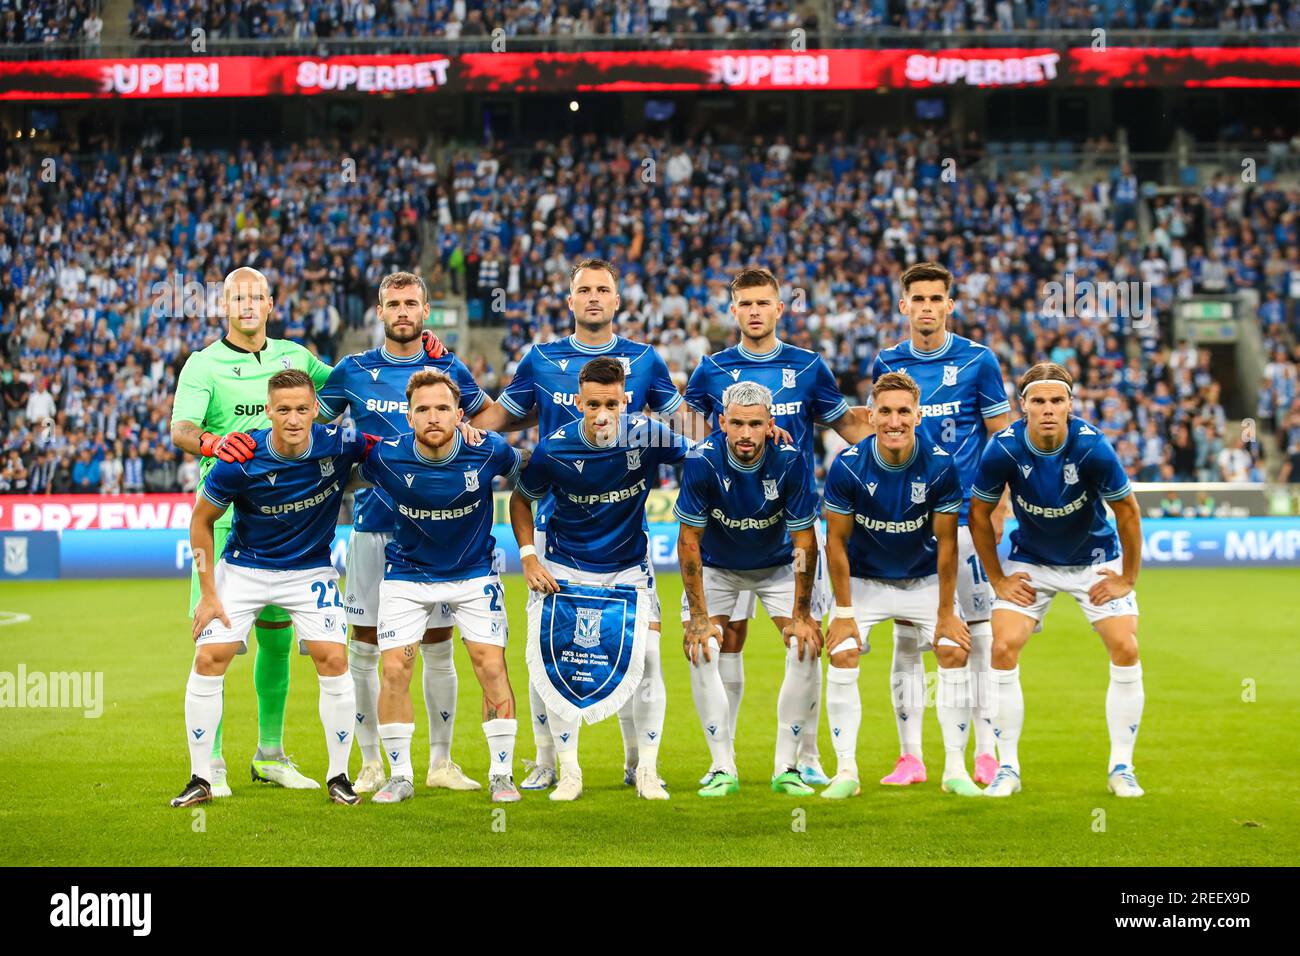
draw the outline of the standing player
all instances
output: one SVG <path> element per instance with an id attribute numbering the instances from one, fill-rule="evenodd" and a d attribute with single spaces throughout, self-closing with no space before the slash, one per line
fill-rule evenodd
<path id="1" fill-rule="evenodd" d="M 440 371 L 422 370 L 409 377 L 405 390 L 410 432 L 377 445 L 367 459 L 361 474 L 385 492 L 393 509 L 395 530 L 385 549 L 385 563 L 378 608 L 378 640 L 383 662 L 378 731 L 390 761 L 391 775 L 371 800 L 379 804 L 405 801 L 414 795 L 410 753 L 414 727 L 409 689 L 416 646 L 425 634 L 429 620 L 445 605 L 460 632 L 483 692 L 483 729 L 490 751 L 489 790 L 493 802 L 512 802 L 520 799 L 511 776 L 516 727 L 514 699 L 506 669 L 507 622 L 502 585 L 493 567 L 493 478 L 516 478 L 520 457 L 500 435 L 490 434 L 480 446 L 466 443 L 458 429 L 463 413 L 463 398 L 454 379 Z"/>
<path id="2" fill-rule="evenodd" d="M 879 353 L 872 368 L 873 381 L 890 372 L 906 371 L 920 386 L 921 431 L 926 443 L 939 445 L 953 458 L 963 491 L 958 530 L 959 554 L 958 600 L 971 634 L 971 667 L 976 693 L 987 695 L 991 637 L 992 594 L 967 528 L 971 486 L 987 436 L 1008 426 L 1010 408 L 997 358 L 988 348 L 947 330 L 947 321 L 956 306 L 950 294 L 954 277 L 944 266 L 929 262 L 913 265 L 903 273 L 899 311 L 908 317 L 911 338 Z M 926 781 L 922 744 L 925 691 L 921 647 L 913 624 L 895 622 L 891 683 L 901 753 L 893 770 L 882 779 L 881 784 L 902 786 Z M 986 784 L 992 781 L 997 766 L 991 721 L 987 712 L 975 721 L 975 781 Z M 1001 537 L 1001 508 L 994 519 L 997 537 Z"/>
<path id="3" fill-rule="evenodd" d="M 965 770 L 965 750 L 971 710 L 966 662 L 971 638 L 956 609 L 957 549 L 957 516 L 963 492 L 951 456 L 916 433 L 919 416 L 919 387 L 906 373 L 887 373 L 873 387 L 873 418 L 877 433 L 842 452 L 831 467 L 825 490 L 829 567 L 836 605 L 827 638 L 828 666 L 827 710 L 838 764 L 835 780 L 821 795 L 834 800 L 860 793 L 855 753 L 862 708 L 857 683 L 859 654 L 869 651 L 869 628 L 888 619 L 911 621 L 923 649 L 933 646 L 939 665 L 938 713 L 947 755 L 942 790 L 972 797 L 980 793 Z"/>
<path id="4" fill-rule="evenodd" d="M 567 425 L 541 439 L 509 502 L 512 527 L 521 550 L 522 567 L 530 589 L 542 595 L 557 590 L 556 579 L 604 587 L 625 584 L 648 589 L 652 600 L 643 677 L 631 700 L 637 745 L 637 762 L 634 776 L 637 795 L 649 799 L 669 799 L 656 768 L 666 703 L 660 660 L 660 609 L 649 559 L 644 506 L 660 465 L 681 462 L 690 447 L 689 441 L 658 421 L 628 414 L 627 383 L 622 365 L 611 357 L 598 357 L 582 366 L 579 377 L 581 421 Z M 557 749 L 561 778 L 550 799 L 575 800 L 582 794 L 582 777 L 577 752 L 580 717 L 565 722 L 552 713 L 548 724 Z M 551 493 L 555 503 L 547 525 L 543 555 L 536 554 L 531 503 Z"/>
<path id="5" fill-rule="evenodd" d="M 616 336 L 612 323 L 622 303 L 617 292 L 618 276 L 614 266 L 603 259 L 589 258 L 576 262 L 571 271 L 567 304 L 574 316 L 575 332 L 566 339 L 533 346 L 523 358 L 510 384 L 499 396 L 499 408 L 486 410 L 475 417 L 475 426 L 496 432 L 525 423 L 530 412 L 536 412 L 540 436 L 546 436 L 584 417 L 579 405 L 579 372 L 588 360 L 603 355 L 621 364 L 625 382 L 627 408 L 638 414 L 647 407 L 661 415 L 673 415 L 683 400 L 672 382 L 666 364 L 652 347 Z M 530 683 L 530 701 L 537 752 L 534 768 L 521 784 L 521 789 L 546 789 L 556 783 L 555 744 L 548 727 L 545 704 Z M 618 714 L 625 759 L 624 784 L 634 785 L 638 750 L 638 728 L 634 726 L 631 702 Z M 538 506 L 535 521 L 537 547 L 546 554 L 545 538 L 554 500 L 547 494 Z M 655 693 L 664 696 L 661 682 Z"/>
<path id="6" fill-rule="evenodd" d="M 1110 657 L 1110 681 L 1105 704 L 1110 740 L 1108 788 L 1119 797 L 1142 797 L 1133 766 L 1133 753 L 1145 698 L 1136 636 L 1138 613 L 1135 585 L 1141 563 L 1141 512 L 1124 470 L 1110 444 L 1098 430 L 1071 414 L 1073 381 L 1067 370 L 1048 362 L 1030 367 L 1018 384 L 1025 418 L 994 436 L 984 450 L 973 488 L 970 522 L 973 541 L 998 598 L 993 605 L 993 672 L 996 706 L 994 721 L 1000 767 L 985 795 L 1003 798 L 1021 790 L 1018 744 L 1025 716 L 1018 666 L 1019 654 L 1059 591 L 1072 595 L 1104 642 Z M 991 512 L 1008 486 L 1018 526 L 1012 533 L 1010 560 L 1003 566 L 997 555 Z M 1105 503 L 1115 512 L 1118 534 L 1106 521 Z"/>
<path id="7" fill-rule="evenodd" d="M 267 278 L 255 268 L 241 267 L 231 272 L 224 281 L 223 300 L 228 327 L 226 336 L 187 359 L 178 379 L 171 421 L 171 440 L 177 448 L 201 457 L 201 481 L 195 498 L 200 501 L 204 478 L 218 459 L 243 463 L 254 453 L 247 431 L 269 426 L 265 410 L 267 382 L 272 375 L 287 369 L 305 370 L 317 389 L 326 383 L 332 369 L 303 347 L 293 342 L 267 338 L 266 325 L 274 306 Z M 282 608 L 267 606 L 255 621 L 258 650 L 254 665 L 254 684 L 258 699 L 259 746 L 252 762 L 252 779 L 273 782 L 292 789 L 317 789 L 320 784 L 301 775 L 283 750 L 284 715 L 289 683 L 289 662 L 293 636 L 290 617 Z M 214 731 L 212 792 L 215 797 L 230 796 L 222 750 L 221 726 Z M 215 546 L 218 554 L 230 530 L 233 513 L 216 524 Z M 426 332 L 423 344 L 429 357 L 438 357 L 445 351 L 437 338 Z M 199 597 L 198 561 L 192 571 L 190 614 L 196 609 Z"/>
<path id="8" fill-rule="evenodd" d="M 850 408 L 841 394 L 831 369 L 819 354 L 779 341 L 775 330 L 784 310 L 777 278 L 764 268 L 740 271 L 731 282 L 731 312 L 739 326 L 740 344 L 704 358 L 691 376 L 685 394 L 686 404 L 718 426 L 724 414 L 723 392 L 736 381 L 754 381 L 767 387 L 773 396 L 772 419 L 804 454 L 811 482 L 816 470 L 814 438 L 816 424 L 828 426 L 852 444 L 871 433 L 867 410 Z M 747 634 L 747 620 L 756 612 L 753 592 L 743 592 L 730 614 L 720 661 L 721 677 L 727 689 L 731 735 L 734 740 L 738 710 L 743 696 L 744 676 L 741 654 Z M 821 767 L 817 746 L 822 678 L 819 658 L 807 662 L 814 680 L 808 684 L 804 724 L 811 730 L 801 734 L 797 769 L 806 784 L 829 784 Z M 819 560 L 811 613 L 819 622 L 830 609 L 824 558 Z M 824 543 L 820 522 L 813 523 L 821 551 Z"/>
<path id="9" fill-rule="evenodd" d="M 381 347 L 346 357 L 334 369 L 319 394 L 322 417 L 327 421 L 344 414 L 359 431 L 390 439 L 409 432 L 406 386 L 413 372 L 429 369 L 446 372 L 459 386 L 460 406 L 467 420 L 494 407 L 495 403 L 481 390 L 461 360 L 450 353 L 431 359 L 421 341 L 421 331 L 430 309 L 424 280 L 412 273 L 400 272 L 388 275 L 380 282 L 376 313 L 384 328 L 385 340 Z M 385 548 L 393 536 L 394 518 L 391 501 L 382 487 L 360 490 L 355 497 L 352 534 L 349 542 L 345 609 L 354 632 L 348 655 L 357 690 L 356 737 L 364 761 L 354 787 L 360 793 L 373 792 L 385 781 L 378 728 L 379 660 L 376 631 Z M 450 605 L 438 604 L 421 647 L 424 697 L 429 725 L 430 751 L 426 786 L 476 791 L 481 785 L 467 777 L 450 758 L 459 686 L 452 656 Z"/>
<path id="10" fill-rule="evenodd" d="M 271 426 L 248 435 L 256 454 L 245 464 L 223 461 L 210 468 L 193 513 L 190 544 L 195 555 L 215 554 L 214 526 L 224 512 L 235 512 L 219 563 L 197 560 L 201 595 L 194 614 L 192 635 L 198 645 L 184 700 L 192 777 L 171 806 L 184 807 L 211 799 L 213 744 L 222 719 L 224 675 L 233 657 L 246 649 L 250 628 L 265 605 L 284 608 L 316 666 L 320 685 L 319 709 L 328 751 L 327 791 L 332 802 L 355 805 L 359 800 L 346 777 L 354 706 L 353 683 L 347 667 L 346 626 L 330 552 L 344 489 L 353 464 L 364 460 L 368 436 L 345 437 L 337 426 L 312 425 L 318 410 L 311 376 L 297 369 L 280 371 L 270 378 L 266 400 Z"/>
<path id="11" fill-rule="evenodd" d="M 741 592 L 757 594 L 787 644 L 786 669 L 777 704 L 778 728 L 772 790 L 797 796 L 814 793 L 796 770 L 797 751 L 821 644 L 821 624 L 813 618 L 810 605 L 818 555 L 815 532 L 818 504 L 806 460 L 795 445 L 769 442 L 771 390 L 755 382 L 741 380 L 724 390 L 722 429 L 708 436 L 686 462 L 675 510 L 680 522 L 678 551 L 683 580 L 684 651 L 690 663 L 693 696 L 712 759 L 708 781 L 698 793 L 704 797 L 727 796 L 739 790 L 727 695 L 719 670 L 723 630 Z"/>

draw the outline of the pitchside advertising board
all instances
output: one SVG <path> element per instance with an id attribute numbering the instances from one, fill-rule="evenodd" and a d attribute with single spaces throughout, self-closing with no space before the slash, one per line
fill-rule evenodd
<path id="1" fill-rule="evenodd" d="M 442 94 L 508 92 L 646 92 L 746 90 L 862 90 L 970 87 L 1300 87 L 1300 49 L 1278 47 L 1196 47 L 1180 49 L 1111 46 L 1099 51 L 1089 47 L 1061 49 L 1043 48 L 828 50 L 803 52 L 679 50 L 632 52 L 595 51 L 568 53 L 473 53 L 455 56 L 417 55 L 218 57 L 20 61 L 0 63 L 0 100 L 47 100 L 290 96 L 346 93 L 377 94 Z"/>
<path id="2" fill-rule="evenodd" d="M 189 577 L 192 559 L 188 537 L 192 498 L 187 495 L 141 495 L 109 500 L 95 496 L 0 496 L 0 536 L 5 554 L 0 580 L 72 578 L 142 578 Z M 1300 517 L 1245 517 L 1241 518 L 1148 518 L 1143 521 L 1143 557 L 1145 566 L 1202 567 L 1275 566 L 1300 568 Z M 677 524 L 671 521 L 673 492 L 655 491 L 648 506 L 650 557 L 658 571 L 677 569 Z M 519 571 L 518 550 L 506 519 L 507 495 L 497 494 L 494 533 L 497 542 L 496 565 L 503 574 Z M 338 527 L 332 549 L 333 563 L 341 574 L 345 568 L 350 525 Z M 1000 547 L 1004 558 L 1010 547 L 1006 535 Z"/>

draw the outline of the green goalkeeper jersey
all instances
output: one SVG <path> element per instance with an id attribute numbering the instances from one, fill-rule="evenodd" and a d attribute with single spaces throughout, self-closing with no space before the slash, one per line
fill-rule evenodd
<path id="1" fill-rule="evenodd" d="M 247 432 L 271 426 L 266 411 L 268 380 L 279 371 L 298 368 L 310 376 L 318 390 L 324 385 L 332 369 L 304 347 L 294 342 L 268 338 L 260 352 L 251 352 L 234 345 L 224 337 L 187 358 L 178 379 L 171 421 L 188 421 L 211 433 L 222 435 L 235 431 Z M 204 479 L 217 458 L 202 458 L 200 475 Z"/>

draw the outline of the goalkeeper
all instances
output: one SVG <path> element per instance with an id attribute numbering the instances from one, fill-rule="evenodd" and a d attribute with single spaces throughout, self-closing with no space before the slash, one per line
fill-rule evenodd
<path id="1" fill-rule="evenodd" d="M 309 375 L 317 389 L 323 386 L 332 369 L 298 343 L 267 338 L 266 325 L 274 306 L 267 277 L 251 267 L 240 267 L 224 279 L 223 300 L 228 328 L 224 338 L 189 356 L 178 378 L 171 421 L 171 440 L 177 448 L 202 457 L 200 486 L 217 459 L 241 463 L 252 459 L 254 444 L 247 432 L 271 425 L 265 411 L 268 379 L 278 372 L 295 368 Z M 292 789 L 317 789 L 320 784 L 302 775 L 284 752 L 283 737 L 293 635 L 290 617 L 282 608 L 267 606 L 258 616 L 254 626 L 258 648 L 254 664 L 254 685 L 258 700 L 258 747 L 251 764 L 252 780 L 273 783 Z M 191 617 L 199 599 L 198 567 L 201 560 L 215 563 L 226 543 L 234 509 L 230 509 L 214 526 L 214 555 L 194 555 L 189 608 Z M 222 750 L 222 725 L 218 725 L 213 743 L 211 791 L 214 797 L 230 796 Z M 425 348 L 432 358 L 445 352 L 435 335 L 425 332 Z"/>

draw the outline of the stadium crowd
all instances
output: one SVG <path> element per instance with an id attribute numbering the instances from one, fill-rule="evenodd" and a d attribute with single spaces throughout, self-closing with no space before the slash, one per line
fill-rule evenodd
<path id="1" fill-rule="evenodd" d="M 0 393 L 4 395 L 6 433 L 0 491 L 35 493 L 189 490 L 198 476 L 193 463 L 170 446 L 169 418 L 177 373 L 188 354 L 222 337 L 221 281 L 234 266 L 252 264 L 271 277 L 277 308 L 268 334 L 302 342 L 327 361 L 336 360 L 343 328 L 360 324 L 382 276 L 419 260 L 422 250 L 419 222 L 429 215 L 433 168 L 410 149 L 312 140 L 280 151 L 244 143 L 231 152 L 196 152 L 186 140 L 177 154 L 104 153 L 82 163 L 66 153 L 54 164 L 53 182 L 44 180 L 40 157 L 11 148 L 6 157 L 0 230 Z"/>
<path id="2" fill-rule="evenodd" d="M 1127 168 L 1081 172 L 1075 181 L 1041 169 L 997 178 L 980 173 L 980 141 L 947 142 L 941 132 L 904 130 L 870 136 L 755 140 L 744 146 L 593 135 L 516 150 L 455 151 L 443 170 L 411 148 L 313 142 L 279 151 L 246 143 L 228 153 L 106 153 L 83 163 L 64 155 L 54 182 L 43 182 L 33 156 L 9 149 L 0 237 L 0 383 L 8 425 L 0 490 L 14 492 L 189 490 L 198 476 L 194 462 L 172 450 L 167 435 L 174 380 L 187 354 L 220 337 L 220 279 L 234 264 L 252 264 L 269 274 L 278 308 L 269 333 L 301 341 L 327 361 L 336 361 L 342 330 L 369 324 L 371 296 L 383 274 L 432 260 L 431 285 L 468 296 L 472 318 L 503 329 L 504 367 L 490 367 L 486 356 L 462 356 L 488 393 L 500 391 L 530 344 L 568 334 L 573 323 L 564 301 L 568 263 L 582 255 L 606 255 L 623 268 L 620 334 L 655 343 L 680 388 L 702 356 L 735 341 L 726 288 L 732 272 L 757 261 L 782 276 L 787 307 L 779 335 L 825 355 L 850 401 L 865 401 L 875 352 L 907 336 L 896 303 L 901 265 L 920 258 L 944 262 L 957 275 L 955 328 L 995 350 L 1009 382 L 1040 357 L 1066 364 L 1080 384 L 1075 408 L 1103 427 L 1138 480 L 1249 480 L 1263 477 L 1259 440 L 1276 438 L 1293 458 L 1300 450 L 1300 193 L 1221 177 L 1202 189 L 1147 200 Z M 1170 340 L 1168 311 L 1176 294 L 1256 289 L 1269 362 L 1257 410 L 1259 435 L 1230 420 L 1208 351 Z M 1051 282 L 1140 282 L 1152 299 L 1146 315 L 1096 315 L 1084 301 L 1052 305 Z M 1149 241 L 1138 240 L 1138 205 L 1150 201 Z M 960 176 L 943 183 L 941 157 L 958 157 Z M 355 157 L 355 176 L 340 171 L 340 155 Z M 423 250 L 421 222 L 437 244 Z"/>
<path id="3" fill-rule="evenodd" d="M 482 37 L 501 27 L 508 36 L 561 36 L 673 34 L 720 34 L 818 27 L 819 3 L 807 0 L 466 0 L 185 0 L 137 0 L 130 14 L 130 34 L 136 38 L 188 40 L 196 26 L 206 29 L 211 37 L 300 39 L 340 37 Z M 1290 0 L 1025 0 L 840 0 L 832 4 L 835 30 L 850 31 L 888 27 L 917 31 L 945 32 L 1092 28 L 1177 30 L 1198 28 L 1228 31 L 1300 31 L 1300 3 Z"/>

